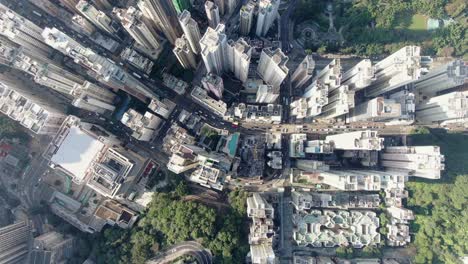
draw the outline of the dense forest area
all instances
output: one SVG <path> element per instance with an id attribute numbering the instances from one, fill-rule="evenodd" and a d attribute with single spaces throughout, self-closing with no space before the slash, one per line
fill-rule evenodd
<path id="1" fill-rule="evenodd" d="M 437 145 L 441 147 L 441 151 L 445 156 L 445 172 L 440 181 L 412 179 L 407 185 L 411 195 L 407 205 L 416 213 L 416 219 L 412 225 L 411 230 L 415 235 L 413 245 L 416 249 L 415 263 L 462 263 L 461 257 L 466 256 L 468 249 L 468 234 L 467 230 L 468 222 L 468 165 L 467 161 L 468 153 L 468 134 L 451 134 L 443 130 L 432 130 L 429 133 L 414 135 L 410 139 L 413 145 Z"/>
<path id="2" fill-rule="evenodd" d="M 180 183 L 173 192 L 165 193 L 155 193 L 151 203 L 136 226 L 130 230 L 125 230 L 117 228 L 109 228 L 104 231 L 102 236 L 97 237 L 93 246 L 93 255 L 98 263 L 126 263 L 143 263 L 165 247 L 181 242 L 191 240 L 197 240 L 212 252 L 215 257 L 214 263 L 243 263 L 249 249 L 247 238 L 248 230 L 246 220 L 246 199 L 248 194 L 243 191 L 234 191 L 229 194 L 230 207 L 226 212 L 220 213 L 200 203 L 183 201 L 182 197 L 188 192 L 185 183 Z"/>

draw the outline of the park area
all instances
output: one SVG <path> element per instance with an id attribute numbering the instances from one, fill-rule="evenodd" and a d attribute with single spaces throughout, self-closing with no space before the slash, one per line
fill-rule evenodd
<path id="1" fill-rule="evenodd" d="M 411 19 L 411 23 L 408 28 L 408 29 L 413 30 L 427 30 L 427 23 L 428 19 L 427 16 L 426 16 L 419 14 L 414 14 Z"/>

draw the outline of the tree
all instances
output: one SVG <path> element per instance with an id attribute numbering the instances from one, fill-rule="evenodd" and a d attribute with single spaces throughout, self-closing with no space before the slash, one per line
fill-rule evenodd
<path id="1" fill-rule="evenodd" d="M 246 202 L 249 195 L 250 194 L 246 191 L 242 189 L 237 188 L 237 189 L 229 193 L 229 202 L 232 207 L 236 213 L 243 217 L 246 217 L 247 211 Z"/>
<path id="2" fill-rule="evenodd" d="M 321 55 L 326 53 L 327 51 L 327 47 L 326 45 L 322 45 L 317 49 L 317 53 Z"/>

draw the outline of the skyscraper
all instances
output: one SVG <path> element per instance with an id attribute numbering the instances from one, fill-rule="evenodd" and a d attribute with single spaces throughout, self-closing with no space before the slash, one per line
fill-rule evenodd
<path id="1" fill-rule="evenodd" d="M 259 9 L 258 14 L 256 31 L 256 35 L 260 37 L 265 36 L 275 20 L 277 16 L 280 0 L 260 0 L 259 4 L 258 5 Z"/>
<path id="2" fill-rule="evenodd" d="M 4 264 L 21 263 L 26 263 L 31 246 L 32 242 L 32 228 L 29 220 L 19 222 L 0 228 L 0 263 Z"/>
<path id="3" fill-rule="evenodd" d="M 364 59 L 347 71 L 341 75 L 341 84 L 349 86 L 349 90 L 358 91 L 370 85 L 374 79 L 374 67 L 369 59 Z"/>
<path id="4" fill-rule="evenodd" d="M 145 49 L 154 53 L 158 53 L 162 50 L 161 39 L 155 30 L 150 26 L 146 25 L 143 16 L 142 12 L 138 10 L 133 7 L 129 7 L 128 9 L 124 9 L 114 8 L 113 12 L 120 21 L 122 25 L 135 41 Z"/>
<path id="5" fill-rule="evenodd" d="M 143 12 L 144 16 L 148 18 L 152 25 L 162 32 L 171 44 L 174 45 L 177 38 L 182 35 L 182 31 L 178 22 L 177 17 L 177 13 L 171 0 L 139 0 L 138 5 L 139 9 Z"/>
<path id="6" fill-rule="evenodd" d="M 195 55 L 192 51 L 189 45 L 189 43 L 185 35 L 182 35 L 182 37 L 178 38 L 175 43 L 175 47 L 173 50 L 174 53 L 178 59 L 180 63 L 184 69 L 190 69 L 188 68 L 196 69 L 197 64 L 196 61 Z"/>
<path id="7" fill-rule="evenodd" d="M 224 0 L 226 1 L 225 6 L 225 14 L 226 12 L 229 16 L 230 15 L 234 12 L 236 7 L 237 7 L 239 0 Z"/>
<path id="8" fill-rule="evenodd" d="M 214 29 L 215 29 L 220 22 L 220 18 L 218 6 L 214 3 L 211 1 L 206 1 L 205 4 L 205 9 L 208 20 L 209 26 Z"/>
<path id="9" fill-rule="evenodd" d="M 247 4 L 242 6 L 240 10 L 240 20 L 239 31 L 240 35 L 247 36 L 250 32 L 252 27 L 254 14 L 255 6 L 256 5 L 252 2 L 250 0 Z"/>
<path id="10" fill-rule="evenodd" d="M 375 64 L 375 79 L 366 89 L 364 94 L 368 97 L 375 97 L 384 94 L 417 80 L 420 76 L 421 72 L 421 67 L 420 63 L 421 59 L 420 52 L 420 47 L 416 46 L 406 46 L 379 62 Z"/>
<path id="11" fill-rule="evenodd" d="M 115 97 L 114 93 L 107 89 L 90 83 L 86 81 L 80 76 L 71 73 L 47 59 L 33 57 L 30 52 L 5 39 L 0 38 L 0 50 L 4 51 L 0 53 L 0 63 L 19 70 L 32 76 L 34 81 L 39 84 L 58 92 L 67 97 L 73 100 L 72 105 L 87 110 L 102 113 L 107 110 L 112 111 L 114 110 L 113 102 Z"/>
<path id="12" fill-rule="evenodd" d="M 224 24 L 220 24 L 214 29 L 209 27 L 205 33 L 200 41 L 201 51 L 202 58 L 206 67 L 208 73 L 215 73 L 220 76 L 226 70 L 228 66 L 226 46 L 227 46 L 227 38 L 225 34 L 225 28 Z"/>
<path id="13" fill-rule="evenodd" d="M 184 10 L 179 16 L 179 21 L 181 25 L 183 31 L 190 45 L 191 49 L 195 54 L 199 54 L 201 49 L 200 46 L 200 42 L 201 36 L 198 24 L 191 16 L 190 12 L 186 10 Z"/>
<path id="14" fill-rule="evenodd" d="M 79 43 L 62 32 L 55 28 L 45 28 L 42 35 L 46 43 L 63 54 L 74 59 L 74 62 L 87 69 L 87 73 L 93 77 L 98 81 L 112 88 L 123 90 L 128 93 L 143 101 L 153 98 L 155 95 L 153 91 L 111 60 L 99 55 L 92 50 L 83 46 Z"/>
<path id="15" fill-rule="evenodd" d="M 458 86 L 462 85 L 467 82 L 468 74 L 468 67 L 463 60 L 456 60 L 434 69 L 430 70 L 428 74 L 422 76 L 419 80 L 415 81 L 414 88 L 419 91 L 426 94 L 433 94 Z"/>
<path id="16" fill-rule="evenodd" d="M 257 72 L 260 76 L 266 83 L 274 86 L 275 87 L 280 87 L 280 86 L 287 75 L 289 71 L 286 65 L 288 58 L 278 47 L 274 52 L 271 48 L 263 49 L 261 54 L 257 69 Z"/>
<path id="17" fill-rule="evenodd" d="M 30 21 L 20 16 L 16 13 L 7 7 L 0 3 L 0 34 L 2 35 L 26 49 L 32 52 L 37 53 L 50 54 L 53 50 L 47 46 L 41 36 L 42 28 L 41 28 Z"/>
<path id="18" fill-rule="evenodd" d="M 386 99 L 382 97 L 378 97 L 362 103 L 358 105 L 353 109 L 349 113 L 347 118 L 348 122 L 376 121 L 384 121 L 399 118 L 401 114 L 402 109 L 400 104 L 391 99 Z"/>
<path id="19" fill-rule="evenodd" d="M 201 81 L 202 84 L 204 88 L 208 91 L 212 92 L 217 98 L 217 99 L 221 99 L 223 94 L 224 88 L 224 86 L 223 79 L 215 74 L 209 73 L 209 74 L 203 77 Z"/>
<path id="20" fill-rule="evenodd" d="M 118 31 L 113 27 L 112 26 L 112 19 L 103 12 L 99 10 L 98 10 L 91 4 L 90 4 L 88 0 L 80 0 L 76 6 L 77 9 L 80 13 L 82 15 L 86 18 L 92 23 L 99 28 L 105 32 L 112 35 L 116 33 Z"/>
<path id="21" fill-rule="evenodd" d="M 291 79 L 291 84 L 294 89 L 300 88 L 304 85 L 313 77 L 315 70 L 315 62 L 312 57 L 312 55 L 307 55 L 304 59 L 298 66 L 294 73 L 292 74 Z"/>
<path id="22" fill-rule="evenodd" d="M 437 146 L 388 146 L 381 154 L 381 165 L 387 170 L 408 174 L 410 176 L 420 177 L 430 179 L 440 179 L 441 174 L 441 170 L 444 170 L 444 155 L 440 155 L 440 148 Z"/>
<path id="23" fill-rule="evenodd" d="M 230 71 L 233 72 L 235 77 L 244 83 L 247 80 L 249 71 L 251 57 L 251 53 L 252 49 L 248 43 L 242 38 L 240 38 L 236 41 L 228 40 L 227 50 L 228 66 Z"/>
<path id="24" fill-rule="evenodd" d="M 419 123 L 429 125 L 435 122 L 450 123 L 464 123 L 468 122 L 468 91 L 459 91 L 433 97 L 417 105 L 416 110 L 416 118 Z"/>
<path id="25" fill-rule="evenodd" d="M 262 84 L 264 85 L 259 85 L 256 95 L 256 103 L 266 103 L 270 104 L 275 102 L 279 96 L 280 89 L 271 85 L 266 85 Z"/>
<path id="26" fill-rule="evenodd" d="M 0 111 L 5 115 L 36 134 L 47 135 L 54 135 L 59 129 L 66 117 L 65 112 L 66 110 L 64 106 L 56 103 L 51 100 L 50 95 L 37 90 L 10 75 L 1 74 L 0 77 Z"/>
<path id="27" fill-rule="evenodd" d="M 190 0 L 172 0 L 172 4 L 173 3 L 176 10 L 179 13 L 183 12 L 185 10 L 190 10 L 192 6 L 190 2 Z"/>
<path id="28" fill-rule="evenodd" d="M 374 150 L 381 151 L 384 147 L 383 143 L 385 139 L 378 137 L 378 131 L 364 130 L 362 131 L 358 131 L 350 132 L 339 134 L 326 136 L 325 142 L 331 144 L 335 149 L 348 150 Z"/>
<path id="29" fill-rule="evenodd" d="M 226 1 L 228 0 L 213 0 L 214 4 L 215 3 L 219 10 L 219 15 L 222 16 L 226 13 L 227 5 Z"/>

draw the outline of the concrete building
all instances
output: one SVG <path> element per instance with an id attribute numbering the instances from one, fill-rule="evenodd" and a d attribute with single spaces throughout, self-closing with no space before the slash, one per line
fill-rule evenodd
<path id="1" fill-rule="evenodd" d="M 461 60 L 456 60 L 441 66 L 430 70 L 427 74 L 422 76 L 419 80 L 415 81 L 414 87 L 418 92 L 431 95 L 435 95 L 436 93 L 440 92 L 465 84 L 467 81 L 468 72 L 468 68 L 465 62 Z"/>
<path id="2" fill-rule="evenodd" d="M 208 95 L 207 91 L 198 86 L 195 86 L 191 93 L 191 96 L 195 101 L 214 113 L 215 114 L 219 116 L 224 117 L 227 111 L 227 105 L 223 101 L 214 99 Z"/>
<path id="3" fill-rule="evenodd" d="M 361 131 L 349 132 L 340 134 L 332 135 L 328 135 L 325 140 L 325 142 L 331 144 L 335 149 L 350 150 L 376 150 L 381 151 L 384 147 L 383 143 L 384 139 L 379 137 L 377 131 L 365 130 Z"/>
<path id="4" fill-rule="evenodd" d="M 258 88 L 256 96 L 256 103 L 262 103 L 260 104 L 266 103 L 268 104 L 275 103 L 277 99 L 279 96 L 280 91 L 279 87 L 274 87 L 271 85 L 260 85 Z"/>
<path id="5" fill-rule="evenodd" d="M 413 93 L 404 90 L 388 96 L 390 98 L 378 97 L 362 103 L 351 109 L 346 118 L 346 123 L 355 122 L 384 122 L 390 125 L 409 125 L 413 123 L 415 119 L 415 97 Z"/>
<path id="6" fill-rule="evenodd" d="M 90 49 L 85 47 L 62 32 L 55 28 L 45 28 L 42 35 L 46 43 L 63 54 L 72 58 L 74 62 L 85 68 L 88 74 L 90 75 L 100 82 L 115 89 L 121 89 L 143 101 L 147 101 L 147 99 L 155 96 L 153 91 L 108 58 L 102 57 Z"/>
<path id="7" fill-rule="evenodd" d="M 354 91 L 358 91 L 370 85 L 374 80 L 374 67 L 369 59 L 364 59 L 347 71 L 341 75 L 341 84 L 348 86 L 350 90 Z"/>
<path id="8" fill-rule="evenodd" d="M 418 104 L 416 108 L 416 118 L 419 123 L 423 124 L 442 123 L 440 124 L 458 123 L 462 124 L 468 122 L 468 91 L 459 91 L 433 97 L 423 102 Z"/>
<path id="9" fill-rule="evenodd" d="M 67 261 L 73 257 L 75 250 L 75 239 L 72 237 L 66 237 L 62 234 L 58 233 L 54 231 L 51 231 L 34 238 L 33 247 L 31 254 L 31 263 L 51 264 L 58 263 L 63 261 Z"/>
<path id="10" fill-rule="evenodd" d="M 320 117 L 323 118 L 328 119 L 340 117 L 348 113 L 349 113 L 350 109 L 354 108 L 355 104 L 354 98 L 355 92 L 349 90 L 348 86 L 342 85 L 337 88 L 328 90 L 328 103 L 321 108 L 321 112 Z"/>
<path id="11" fill-rule="evenodd" d="M 28 253 L 29 254 L 32 242 L 32 227 L 30 221 L 26 220 L 2 227 L 0 229 L 0 264 L 10 264 L 29 263 Z"/>
<path id="12" fill-rule="evenodd" d="M 307 140 L 307 135 L 305 134 L 291 134 L 290 138 L 289 151 L 289 156 L 292 158 L 304 158 L 305 156 L 305 143 Z"/>
<path id="13" fill-rule="evenodd" d="M 189 180 L 202 186 L 208 188 L 220 191 L 222 191 L 224 182 L 225 175 L 224 171 L 219 168 L 216 164 L 218 160 L 211 158 L 201 160 L 199 165 L 190 175 Z"/>
<path id="14" fill-rule="evenodd" d="M 30 21 L 19 15 L 4 5 L 0 3 L 0 34 L 4 36 L 10 40 L 16 43 L 27 50 L 34 53 L 38 53 L 49 54 L 52 52 L 52 49 L 46 45 L 41 35 L 43 29 L 41 28 Z"/>
<path id="15" fill-rule="evenodd" d="M 64 106 L 56 104 L 49 98 L 47 94 L 42 93 L 33 89 L 28 85 L 18 80 L 6 75 L 0 75 L 0 111 L 5 115 L 23 126 L 35 134 L 46 135 L 54 135 L 59 129 L 66 116 L 66 110 Z"/>
<path id="16" fill-rule="evenodd" d="M 221 16 L 225 15 L 225 14 L 227 10 L 227 1 L 229 0 L 213 0 L 213 1 L 218 8 L 219 10 L 219 15 Z"/>
<path id="17" fill-rule="evenodd" d="M 309 80 L 311 80 L 315 72 L 315 62 L 313 59 L 312 55 L 307 55 L 304 59 L 298 66 L 294 73 L 292 74 L 291 79 L 291 84 L 293 88 L 293 89 L 297 89 L 301 88 L 308 83 Z"/>
<path id="18" fill-rule="evenodd" d="M 254 193 L 252 196 L 247 198 L 247 216 L 253 218 L 268 218 L 273 219 L 274 217 L 274 210 L 273 206 L 266 201 L 259 193 Z"/>
<path id="19" fill-rule="evenodd" d="M 176 104 L 172 101 L 166 98 L 162 99 L 153 98 L 151 102 L 148 107 L 150 110 L 166 119 L 168 119 L 174 110 L 176 106 Z"/>
<path id="20" fill-rule="evenodd" d="M 286 65 L 288 58 L 280 49 L 272 50 L 271 48 L 263 49 L 261 54 L 257 69 L 257 72 L 259 75 L 266 83 L 275 87 L 279 87 L 288 74 L 289 71 Z"/>
<path id="21" fill-rule="evenodd" d="M 250 0 L 247 4 L 242 6 L 240 10 L 240 20 L 239 31 L 240 35 L 244 36 L 248 36 L 250 33 L 253 23 L 254 17 L 254 13 L 256 5 L 252 2 Z"/>
<path id="22" fill-rule="evenodd" d="M 132 130 L 132 137 L 138 140 L 143 141 L 152 141 L 157 135 L 160 126 L 163 121 L 159 117 L 147 111 L 144 115 L 139 113 L 133 109 L 129 109 L 122 117 L 121 122 Z"/>
<path id="23" fill-rule="evenodd" d="M 265 36 L 273 24 L 278 15 L 278 9 L 280 4 L 280 0 L 260 0 L 258 4 L 258 13 L 257 18 L 256 35 L 260 37 L 261 37 Z"/>
<path id="24" fill-rule="evenodd" d="M 242 82 L 245 83 L 248 77 L 249 69 L 250 65 L 252 48 L 243 38 L 239 38 L 235 43 L 233 40 L 228 40 L 227 49 L 227 58 L 228 68 L 234 75 L 238 79 Z"/>
<path id="25" fill-rule="evenodd" d="M 97 28 L 85 18 L 83 16 L 76 14 L 71 18 L 72 27 L 79 29 L 78 31 L 84 32 L 82 33 L 89 36 L 90 36 L 97 31 Z"/>
<path id="26" fill-rule="evenodd" d="M 113 12 L 120 22 L 124 28 L 135 41 L 146 50 L 151 52 L 153 58 L 157 58 L 161 52 L 163 48 L 163 41 L 156 31 L 153 27 L 147 25 L 143 16 L 143 13 L 132 6 L 126 9 L 114 8 Z"/>
<path id="27" fill-rule="evenodd" d="M 358 105 L 349 113 L 347 118 L 347 122 L 354 122 L 377 121 L 384 121 L 393 119 L 401 117 L 401 105 L 393 100 L 381 97 L 377 97 Z"/>
<path id="28" fill-rule="evenodd" d="M 225 9 L 227 15 L 231 15 L 235 10 L 239 2 L 239 0 L 224 0 L 225 2 L 225 7 L 226 11 Z"/>
<path id="29" fill-rule="evenodd" d="M 189 0 L 174 0 L 172 1 L 176 10 L 179 14 L 185 10 L 190 10 L 192 7 L 191 1 Z"/>
<path id="30" fill-rule="evenodd" d="M 88 0 L 81 0 L 77 3 L 76 8 L 80 13 L 82 15 L 97 27 L 107 33 L 111 35 L 115 34 L 117 32 L 116 28 L 113 27 L 112 23 L 112 19 L 103 12 L 97 9 L 91 4 L 90 4 Z"/>
<path id="31" fill-rule="evenodd" d="M 367 97 L 374 97 L 385 94 L 414 81 L 420 78 L 421 72 L 421 64 L 420 47 L 416 46 L 406 46 L 384 59 L 375 64 L 375 80 L 366 88 L 365 93 Z"/>
<path id="32" fill-rule="evenodd" d="M 137 4 L 140 9 L 153 27 L 164 34 L 167 40 L 174 46 L 176 39 L 182 35 L 182 30 L 178 21 L 177 12 L 171 0 L 138 0 Z"/>
<path id="33" fill-rule="evenodd" d="M 209 91 L 215 95 L 217 99 L 221 99 L 223 94 L 224 88 L 223 79 L 220 77 L 214 74 L 210 73 L 211 74 L 208 74 L 202 78 L 201 82 L 204 88 L 208 91 Z"/>
<path id="34" fill-rule="evenodd" d="M 208 28 L 200 41 L 201 51 L 202 58 L 208 73 L 214 73 L 220 76 L 226 70 L 228 66 L 227 49 L 227 38 L 225 34 L 225 28 L 224 24 L 220 24 L 214 29 L 210 27 Z"/>
<path id="35" fill-rule="evenodd" d="M 49 166 L 55 170 L 70 177 L 74 183 L 80 185 L 84 184 L 103 196 L 111 198 L 120 197 L 125 197 L 130 188 L 138 177 L 141 170 L 146 159 L 133 152 L 120 147 L 121 142 L 115 136 L 98 126 L 91 124 L 83 123 L 77 118 L 73 116 L 69 116 L 50 144 L 44 155 L 49 162 Z"/>
<path id="36" fill-rule="evenodd" d="M 204 150 L 203 148 L 192 145 L 184 144 L 176 144 L 172 146 L 171 151 L 172 155 L 167 165 L 168 169 L 174 173 L 179 174 L 189 170 L 197 168 L 199 165 L 204 164 L 208 166 L 210 164 L 205 164 L 205 161 L 209 162 L 216 163 L 218 159 L 216 155 L 211 155 Z"/>
<path id="37" fill-rule="evenodd" d="M 116 108 L 113 105 L 115 94 L 109 90 L 84 80 L 81 76 L 76 75 L 69 72 L 45 58 L 41 58 L 32 56 L 30 51 L 22 48 L 14 43 L 4 39 L 0 39 L 0 63 L 19 70 L 32 76 L 34 82 L 60 93 L 66 97 L 72 100 L 72 105 L 76 107 L 90 111 L 101 113 L 108 111 L 112 111 Z"/>
<path id="38" fill-rule="evenodd" d="M 314 82 L 309 86 L 307 87 L 305 92 L 302 98 L 300 98 L 295 101 L 291 102 L 290 106 L 291 110 L 290 114 L 298 119 L 313 117 L 320 115 L 324 106 L 328 104 L 328 88 L 324 85 L 318 82 Z"/>
<path id="39" fill-rule="evenodd" d="M 176 92 L 177 94 L 181 95 L 185 94 L 185 93 L 189 87 L 189 84 L 184 81 L 179 79 L 172 75 L 164 72 L 162 75 L 163 75 L 163 81 L 164 85 Z"/>
<path id="40" fill-rule="evenodd" d="M 200 44 L 201 36 L 198 24 L 191 16 L 190 12 L 186 10 L 183 10 L 183 12 L 179 14 L 178 18 L 182 28 L 183 32 L 187 39 L 190 45 L 192 52 L 196 54 L 199 54 L 201 50 Z"/>
<path id="41" fill-rule="evenodd" d="M 123 60 L 130 65 L 147 74 L 150 74 L 154 65 L 154 62 L 148 58 L 142 55 L 133 49 L 129 47 L 128 47 L 124 49 L 120 55 L 121 59 Z"/>
<path id="42" fill-rule="evenodd" d="M 252 264 L 273 264 L 277 263 L 277 260 L 272 247 L 271 245 L 260 244 L 258 245 L 250 245 L 250 253 Z"/>
<path id="43" fill-rule="evenodd" d="M 419 177 L 430 179 L 440 179 L 441 171 L 444 170 L 444 156 L 440 154 L 440 148 L 437 146 L 391 146 L 386 148 L 382 154 L 381 152 L 381 165 L 387 170 L 406 174 L 410 176 Z"/>
<path id="44" fill-rule="evenodd" d="M 274 217 L 274 208 L 258 193 L 254 193 L 252 196 L 247 198 L 247 216 L 253 220 L 250 226 L 249 240 L 250 248 L 250 255 L 252 263 L 264 264 L 267 263 L 276 263 L 276 258 L 272 248 L 273 240 L 275 233 L 273 229 L 274 225 L 273 221 Z"/>
<path id="45" fill-rule="evenodd" d="M 357 248 L 379 244 L 381 240 L 380 234 L 377 230 L 379 227 L 379 218 L 375 212 L 369 211 L 347 211 L 337 210 L 339 211 L 326 210 L 322 211 L 318 210 L 313 210 L 305 213 L 299 213 L 293 216 L 293 221 L 296 226 L 293 234 L 293 238 L 299 246 L 325 247 L 346 246 L 351 246 Z"/>
<path id="46" fill-rule="evenodd" d="M 333 59 L 329 64 L 316 74 L 315 81 L 322 84 L 326 87 L 327 87 L 329 91 L 333 90 L 341 86 L 342 68 L 340 59 Z M 306 92 L 307 94 L 307 89 Z"/>
<path id="47" fill-rule="evenodd" d="M 175 45 L 173 52 L 176 56 L 178 58 L 179 62 L 184 69 L 196 69 L 197 65 L 196 60 L 196 56 L 191 49 L 189 45 L 189 42 L 184 34 L 181 37 L 176 40 Z"/>
<path id="48" fill-rule="evenodd" d="M 332 170 L 322 162 L 315 161 L 307 165 L 306 169 L 298 173 L 292 174 L 290 179 L 292 185 L 311 186 L 318 184 L 326 184 L 330 189 L 334 189 L 344 191 L 374 191 L 398 189 L 403 189 L 407 178 L 407 176 L 399 172 L 388 172 L 368 170 Z"/>
<path id="49" fill-rule="evenodd" d="M 78 108 L 84 109 L 89 111 L 98 113 L 103 114 L 107 112 L 113 112 L 115 109 L 114 103 L 116 98 L 115 94 L 109 90 L 101 87 L 92 83 L 85 81 L 83 85 L 79 86 L 71 92 L 74 99 L 72 102 L 72 105 Z"/>
<path id="50" fill-rule="evenodd" d="M 211 1 L 206 1 L 205 4 L 205 11 L 207 16 L 209 27 L 213 28 L 214 29 L 217 27 L 220 22 L 220 16 L 219 9 L 217 5 Z"/>
<path id="51" fill-rule="evenodd" d="M 282 105 L 276 104 L 271 104 L 259 106 L 260 105 L 248 105 L 241 103 L 234 107 L 232 112 L 228 119 L 237 119 L 243 122 L 250 123 L 280 124 L 282 118 Z"/>

